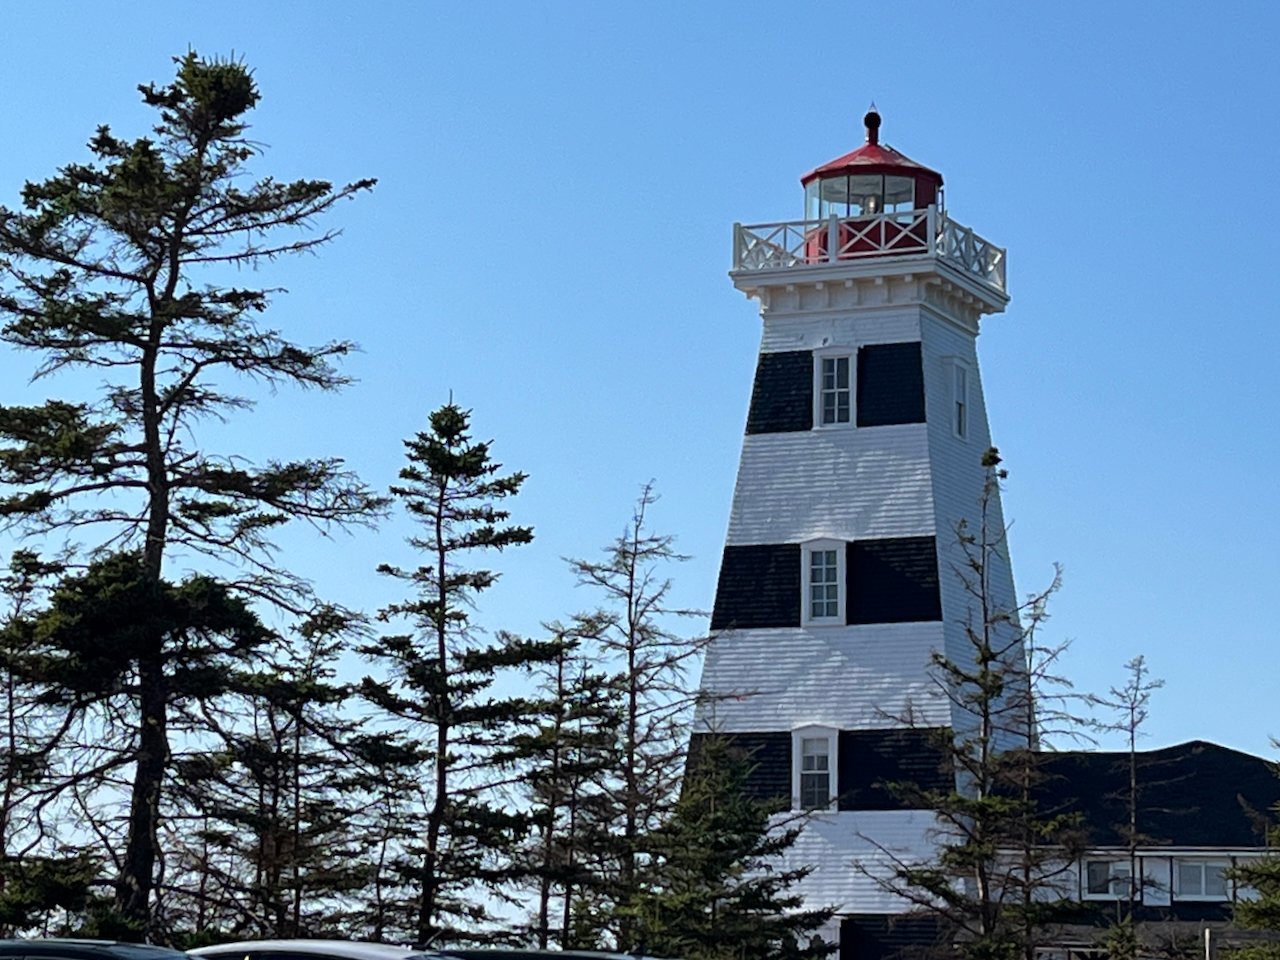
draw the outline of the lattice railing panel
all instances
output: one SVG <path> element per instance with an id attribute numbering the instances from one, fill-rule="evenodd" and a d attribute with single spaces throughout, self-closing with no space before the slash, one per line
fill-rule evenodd
<path id="1" fill-rule="evenodd" d="M 839 262 L 872 257 L 925 255 L 943 257 L 965 272 L 1004 292 L 1005 284 L 1006 251 L 933 208 L 915 211 L 890 213 L 874 217 L 783 222 L 735 227 L 734 269 L 752 271 Z"/>

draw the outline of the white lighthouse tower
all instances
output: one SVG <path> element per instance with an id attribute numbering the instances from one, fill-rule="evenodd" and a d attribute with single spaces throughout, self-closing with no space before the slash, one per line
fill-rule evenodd
<path id="1" fill-rule="evenodd" d="M 965 725 L 930 671 L 934 651 L 964 662 L 974 600 L 954 570 L 963 559 L 956 527 L 976 523 L 985 477 L 981 454 L 991 445 L 975 348 L 981 317 L 1006 307 L 1005 252 L 951 218 L 943 203 L 942 176 L 879 142 L 880 115 L 873 108 L 866 116 L 866 144 L 804 175 L 805 219 L 734 228 L 732 281 L 758 303 L 764 327 L 711 625 L 714 637 L 705 661 L 697 730 L 724 733 L 754 753 L 754 791 L 814 812 L 789 857 L 814 869 L 802 890 L 810 905 L 838 908 L 842 960 L 874 960 L 912 936 L 910 925 L 888 922 L 911 906 L 875 882 L 890 856 L 928 857 L 935 820 L 929 810 L 907 809 L 882 784 L 906 780 L 943 785 L 935 730 Z M 992 555 L 987 587 L 995 602 L 1011 610 L 1015 595 L 1007 555 Z M 990 504 L 995 525 L 1001 523 L 998 500 Z"/>

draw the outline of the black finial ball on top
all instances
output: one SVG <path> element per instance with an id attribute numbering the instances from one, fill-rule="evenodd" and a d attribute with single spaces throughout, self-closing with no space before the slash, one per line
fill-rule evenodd
<path id="1" fill-rule="evenodd" d="M 868 143 L 873 144 L 878 144 L 879 140 L 879 129 L 881 125 L 881 117 L 873 102 L 868 111 L 863 118 L 866 129 L 866 138 Z"/>

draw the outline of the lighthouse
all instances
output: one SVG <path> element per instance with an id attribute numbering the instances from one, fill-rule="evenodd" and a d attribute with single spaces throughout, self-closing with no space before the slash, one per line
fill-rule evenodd
<path id="1" fill-rule="evenodd" d="M 958 573 L 966 560 L 956 531 L 977 524 L 986 478 L 982 455 L 991 445 L 976 348 L 982 318 L 1007 306 L 1006 252 L 952 217 L 943 200 L 943 176 L 880 141 L 881 117 L 874 107 L 865 115 L 866 143 L 803 176 L 804 218 L 734 228 L 731 282 L 760 306 L 761 341 L 713 611 L 694 735 L 722 734 L 752 753 L 752 791 L 810 814 L 788 864 L 813 868 L 800 889 L 810 906 L 835 906 L 839 914 L 825 937 L 840 940 L 840 957 L 865 959 L 912 935 L 911 922 L 893 923 L 912 906 L 877 882 L 897 859 L 928 859 L 936 823 L 930 810 L 912 809 L 883 785 L 906 780 L 946 788 L 936 733 L 966 724 L 930 667 L 934 653 L 962 661 L 967 657 L 966 625 L 973 623 L 975 599 Z M 987 558 L 987 590 L 992 602 L 1012 610 L 1015 596 L 1009 558 L 1001 545 Z M 989 523 L 1001 529 L 997 490 L 986 499 Z"/>

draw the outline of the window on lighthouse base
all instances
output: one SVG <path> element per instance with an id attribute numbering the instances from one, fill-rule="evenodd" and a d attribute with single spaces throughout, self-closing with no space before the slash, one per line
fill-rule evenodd
<path id="1" fill-rule="evenodd" d="M 807 626 L 840 625 L 845 624 L 845 543 L 835 540 L 818 540 L 805 543 L 803 553 L 804 560 L 803 581 L 804 594 L 802 598 L 803 624 Z"/>

